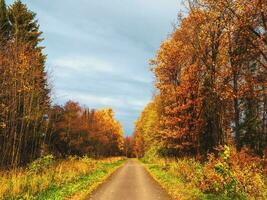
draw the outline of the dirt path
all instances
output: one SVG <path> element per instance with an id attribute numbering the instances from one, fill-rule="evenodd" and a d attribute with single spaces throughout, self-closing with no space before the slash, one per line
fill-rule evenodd
<path id="1" fill-rule="evenodd" d="M 87 199 L 90 200 L 168 200 L 170 199 L 166 192 L 161 188 L 157 182 L 153 180 L 153 179 L 139 162 L 135 160 L 129 160 L 126 164 L 117 171 L 102 185 Z"/>

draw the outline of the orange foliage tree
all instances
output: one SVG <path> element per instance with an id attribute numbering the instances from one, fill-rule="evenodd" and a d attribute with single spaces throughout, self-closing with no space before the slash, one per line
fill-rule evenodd
<path id="1" fill-rule="evenodd" d="M 1 0 L 0 5 L 0 75 L 0 154 L 0 166 L 15 167 L 19 165 L 26 164 L 41 155 L 41 148 L 46 130 L 46 116 L 48 112 L 50 103 L 49 94 L 49 90 L 46 79 L 47 79 L 44 67 L 45 57 L 42 52 L 42 48 L 39 45 L 41 33 L 39 27 L 35 18 L 35 14 L 28 10 L 26 6 L 21 1 L 17 1 L 8 8 L 6 8 L 5 2 Z"/>
<path id="2" fill-rule="evenodd" d="M 90 110 L 86 108 L 82 108 L 78 103 L 70 101 L 66 103 L 64 107 L 54 106 L 50 119 L 50 131 L 51 133 L 47 139 L 47 143 L 50 149 L 61 156 L 74 155 L 89 155 L 97 157 L 104 156 L 108 156 L 121 155 L 123 150 L 123 130 L 120 122 L 116 121 L 112 109 Z"/>
<path id="3" fill-rule="evenodd" d="M 154 124 L 158 134 L 157 141 L 163 145 L 162 149 L 164 153 L 175 156 L 182 155 L 204 155 L 208 152 L 214 151 L 214 148 L 220 145 L 234 142 L 239 150 L 244 146 L 248 146 L 255 152 L 261 154 L 266 145 L 267 138 L 266 101 L 266 42 L 267 36 L 266 29 L 267 7 L 266 1 L 259 0 L 247 1 L 221 0 L 217 1 L 209 0 L 188 1 L 188 15 L 181 18 L 176 29 L 167 40 L 163 42 L 155 59 L 151 61 L 156 79 L 155 85 L 158 90 L 161 108 L 157 120 Z M 136 132 L 144 136 L 137 123 Z M 143 113 L 140 117 L 141 121 Z"/>

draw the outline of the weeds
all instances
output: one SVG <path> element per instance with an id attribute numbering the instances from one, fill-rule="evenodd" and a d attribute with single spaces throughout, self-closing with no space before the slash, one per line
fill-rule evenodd
<path id="1" fill-rule="evenodd" d="M 95 178 L 95 174 L 101 174 L 101 170 L 104 175 L 117 166 L 115 165 L 120 163 L 123 158 L 112 158 L 100 160 L 94 160 L 87 157 L 80 158 L 78 157 L 70 157 L 65 160 L 56 161 L 52 156 L 47 156 L 37 160 L 30 164 L 27 169 L 18 169 L 10 171 L 4 171 L 0 172 L 0 199 L 4 199 L 8 200 L 13 199 L 51 199 L 49 198 L 40 198 L 47 195 L 49 196 L 54 192 L 62 191 L 63 193 L 60 195 L 68 195 L 72 194 L 71 188 L 76 187 L 81 183 L 86 186 L 85 182 L 91 180 L 91 176 Z"/>
<path id="2" fill-rule="evenodd" d="M 251 154 L 246 148 L 238 153 L 233 149 L 230 149 L 227 145 L 223 148 L 221 148 L 219 157 L 215 157 L 213 154 L 209 155 L 208 162 L 203 163 L 191 158 L 185 158 L 177 160 L 159 158 L 155 160 L 147 159 L 150 155 L 146 155 L 143 161 L 150 172 L 167 190 L 173 198 L 181 200 L 186 199 L 235 199 L 267 199 L 267 184 L 266 175 L 264 175 L 264 164 L 263 160 Z"/>

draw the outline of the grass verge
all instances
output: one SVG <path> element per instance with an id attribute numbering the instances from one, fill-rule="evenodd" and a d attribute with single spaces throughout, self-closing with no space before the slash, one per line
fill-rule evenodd
<path id="1" fill-rule="evenodd" d="M 112 173 L 125 162 L 125 158 L 111 158 L 100 160 L 94 160 L 86 157 L 82 158 L 75 157 L 71 157 L 65 160 L 48 162 L 47 159 L 39 160 L 31 165 L 26 169 L 19 169 L 12 171 L 0 171 L 0 199 L 9 200 L 26 200 L 30 199 L 39 200 L 50 200 L 73 199 L 77 200 L 85 198 L 89 194 Z"/>
<path id="2" fill-rule="evenodd" d="M 232 200 L 232 198 L 228 197 L 223 194 L 206 194 L 202 192 L 199 188 L 190 183 L 186 183 L 181 179 L 183 178 L 174 175 L 169 171 L 165 169 L 165 167 L 158 164 L 152 164 L 144 163 L 143 161 L 143 164 L 147 170 L 151 175 L 168 193 L 172 198 L 174 200 L 227 200 Z M 242 200 L 248 199 L 246 198 L 236 198 Z"/>
<path id="3" fill-rule="evenodd" d="M 175 176 L 168 171 L 162 166 L 158 164 L 152 164 L 143 162 L 143 164 L 147 170 L 151 175 L 168 193 L 172 198 L 172 199 L 187 200 L 191 200 L 204 199 L 205 195 L 197 188 L 196 188 L 189 184 L 185 184 L 179 177 Z"/>
<path id="4" fill-rule="evenodd" d="M 96 170 L 93 171 L 89 174 L 80 176 L 76 181 L 68 183 L 61 187 L 58 187 L 54 186 L 50 188 L 46 191 L 37 195 L 37 196 L 32 199 L 39 200 L 44 200 L 48 199 L 55 200 L 67 199 L 71 200 L 76 199 L 78 200 L 83 199 L 87 196 L 95 189 L 115 171 L 119 167 L 123 164 L 125 160 L 120 160 L 115 162 L 109 163 L 100 163 Z"/>
<path id="5" fill-rule="evenodd" d="M 208 155 L 207 160 L 203 161 L 196 160 L 195 158 L 185 157 L 177 159 L 174 158 L 162 157 L 157 153 L 157 149 L 150 149 L 141 160 L 148 171 L 166 190 L 174 199 L 185 200 L 238 200 L 263 200 L 267 199 L 267 165 L 265 158 L 261 158 L 255 155 L 245 148 L 238 152 L 233 148 L 226 146 L 220 147 L 218 155 L 210 154 Z"/>

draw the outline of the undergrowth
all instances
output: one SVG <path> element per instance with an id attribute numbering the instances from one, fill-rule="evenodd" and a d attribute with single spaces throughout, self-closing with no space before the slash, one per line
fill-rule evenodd
<path id="1" fill-rule="evenodd" d="M 251 154 L 247 148 L 238 153 L 234 150 L 226 146 L 219 151 L 221 151 L 219 157 L 216 157 L 212 154 L 209 155 L 207 162 L 202 163 L 192 158 L 182 158 L 177 160 L 164 158 L 161 158 L 155 154 L 156 150 L 155 149 L 148 152 L 142 160 L 148 170 L 151 174 L 169 193 L 174 199 L 185 200 L 203 199 L 204 200 L 214 199 L 219 200 L 236 200 L 267 199 L 267 183 L 266 174 L 264 171 L 264 160 Z"/>
<path id="2" fill-rule="evenodd" d="M 77 199 L 81 199 L 87 195 L 102 181 L 119 166 L 124 162 L 124 158 L 111 158 L 99 160 L 96 160 L 86 157 L 81 158 L 77 157 L 70 157 L 65 160 L 56 161 L 52 156 L 46 156 L 35 161 L 29 165 L 27 169 L 18 169 L 10 171 L 4 171 L 0 172 L 0 199 L 9 200 L 24 199 L 22 200 L 35 199 L 41 200 L 48 199 L 54 200 L 59 199 L 64 199 L 75 195 Z"/>

